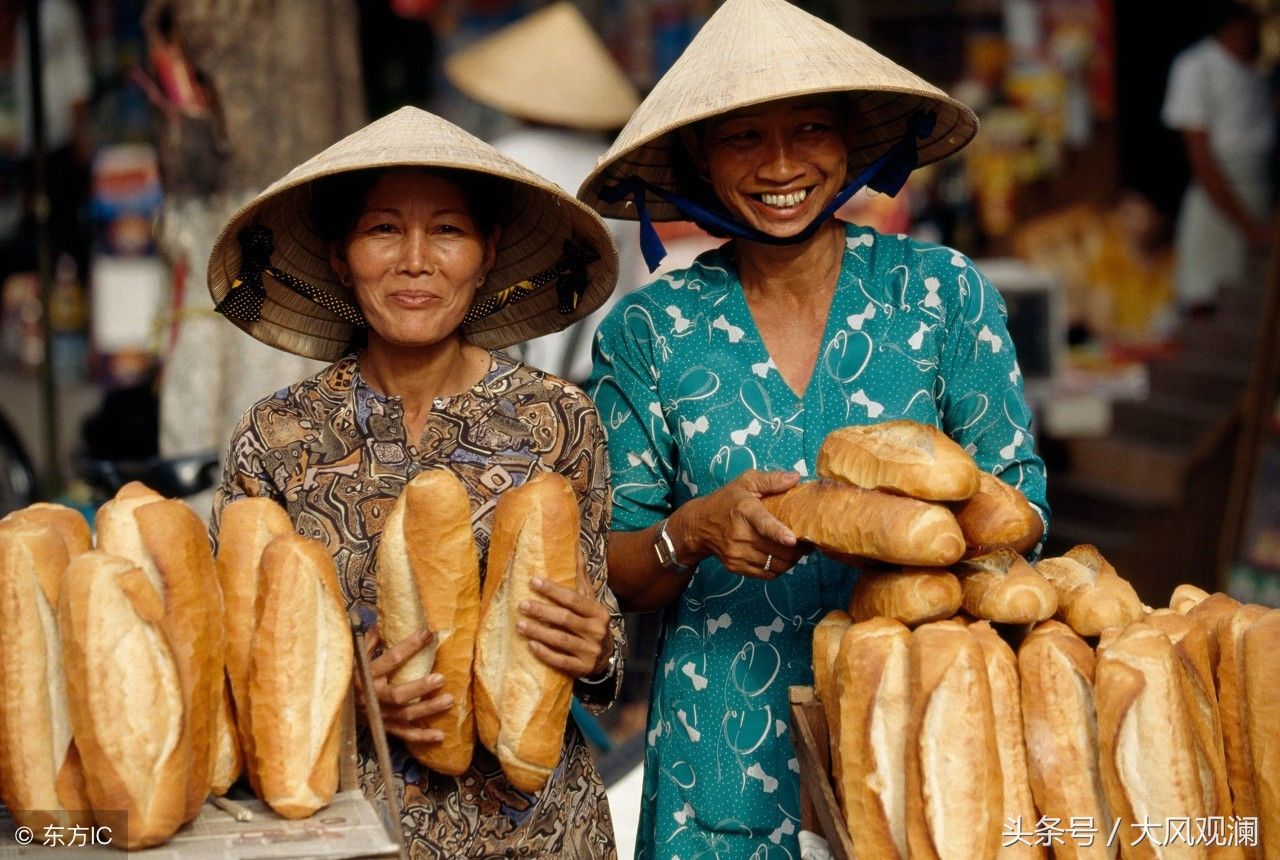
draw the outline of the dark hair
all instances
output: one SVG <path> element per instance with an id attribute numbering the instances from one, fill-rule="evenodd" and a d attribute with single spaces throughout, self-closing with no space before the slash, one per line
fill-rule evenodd
<path id="1" fill-rule="evenodd" d="M 461 190 L 479 231 L 486 236 L 501 222 L 507 211 L 511 190 L 509 181 L 469 171 L 444 168 L 407 166 L 403 168 L 396 167 L 374 168 L 346 172 L 318 179 L 311 186 L 310 217 L 316 232 L 328 246 L 344 239 L 353 227 L 360 214 L 366 196 L 382 176 L 393 170 L 417 170 L 449 180 Z"/>

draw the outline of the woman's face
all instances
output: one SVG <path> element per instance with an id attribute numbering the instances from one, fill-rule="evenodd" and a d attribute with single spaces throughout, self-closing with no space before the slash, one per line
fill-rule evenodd
<path id="1" fill-rule="evenodd" d="M 381 176 L 366 195 L 352 229 L 331 255 L 331 263 L 344 284 L 351 288 L 373 334 L 396 346 L 427 346 L 445 340 L 457 331 L 471 304 L 480 281 L 494 263 L 497 236 L 481 234 L 464 191 L 453 180 L 420 170 L 391 170 Z"/>
<path id="2" fill-rule="evenodd" d="M 837 194 L 846 179 L 848 152 L 847 122 L 835 99 L 828 96 L 793 98 L 744 108 L 707 121 L 701 141 L 693 143 L 694 158 L 725 208 L 742 222 L 772 236 L 783 238 L 800 233 Z"/>

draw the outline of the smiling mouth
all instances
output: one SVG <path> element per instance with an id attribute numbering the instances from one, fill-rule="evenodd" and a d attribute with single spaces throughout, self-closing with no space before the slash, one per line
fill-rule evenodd
<path id="1" fill-rule="evenodd" d="M 784 194 L 766 193 L 755 195 L 763 204 L 772 208 L 784 209 L 797 206 L 805 200 L 810 193 L 810 189 L 801 189 L 796 191 Z"/>

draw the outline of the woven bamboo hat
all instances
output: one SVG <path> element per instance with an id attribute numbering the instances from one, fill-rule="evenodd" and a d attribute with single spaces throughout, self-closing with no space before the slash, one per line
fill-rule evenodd
<path id="1" fill-rule="evenodd" d="M 977 119 L 968 107 L 839 29 L 782 0 L 726 0 L 637 109 L 597 167 L 583 182 L 578 196 L 606 217 L 635 220 L 638 216 L 631 199 L 605 200 L 601 192 L 632 176 L 654 188 L 680 193 L 672 162 L 672 148 L 681 146 L 677 128 L 749 105 L 809 94 L 846 93 L 855 123 L 855 139 L 848 166 L 852 177 L 905 138 L 917 114 L 937 112 L 931 130 L 916 142 L 917 166 L 944 158 L 962 148 L 976 133 Z M 653 221 L 686 220 L 688 216 L 650 191 L 645 194 L 648 212 Z"/>
<path id="2" fill-rule="evenodd" d="M 285 351 L 322 360 L 333 360 L 345 354 L 352 336 L 364 323 L 351 291 L 343 286 L 329 264 L 329 248 L 316 229 L 311 214 L 313 182 L 323 177 L 372 168 L 421 167 L 470 171 L 510 182 L 512 194 L 497 220 L 501 228 L 494 262 L 461 328 L 468 341 L 487 348 L 500 348 L 564 328 L 599 307 L 613 290 L 617 276 L 617 252 L 601 218 L 567 193 L 446 120 L 416 108 L 404 107 L 345 138 L 289 172 L 234 214 L 223 228 L 212 251 L 208 271 L 209 288 L 218 310 L 255 338 Z"/>
<path id="3" fill-rule="evenodd" d="M 516 117 L 554 125 L 591 130 L 615 130 L 624 125 L 639 103 L 639 95 L 584 16 L 572 3 L 563 0 L 513 23 L 451 56 L 445 63 L 446 76 L 462 92 L 473 99 Z"/>

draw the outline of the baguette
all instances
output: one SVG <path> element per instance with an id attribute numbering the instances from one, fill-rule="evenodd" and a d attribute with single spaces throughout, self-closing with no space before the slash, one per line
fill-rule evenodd
<path id="1" fill-rule="evenodd" d="M 906 742 L 906 814 L 908 851 L 912 860 L 933 860 L 941 857 L 994 858 L 1001 846 L 1003 795 L 991 695 L 980 645 L 961 622 L 943 621 L 923 625 L 912 631 L 908 647 L 911 703 Z"/>
<path id="2" fill-rule="evenodd" d="M 293 532 L 293 525 L 286 510 L 272 499 L 264 497 L 245 497 L 234 500 L 223 509 L 220 520 L 216 568 L 223 599 L 223 614 L 225 637 L 225 672 L 229 685 L 246 772 L 254 792 L 259 791 L 254 754 L 252 750 L 253 733 L 249 724 L 251 710 L 249 700 L 249 665 L 257 613 L 257 601 L 261 578 L 261 556 L 267 545 L 276 537 Z"/>
<path id="3" fill-rule="evenodd" d="M 1140 620 L 1145 614 L 1143 605 L 1130 584 L 1118 575 L 1114 569 L 1092 545 L 1078 545 L 1061 557 L 1041 560 L 1034 568 L 1058 591 L 1059 605 L 1055 616 L 1065 622 L 1082 636 L 1098 636 L 1107 626 L 1123 627 Z"/>
<path id="4" fill-rule="evenodd" d="M 161 627 L 176 663 L 183 692 L 185 729 L 190 757 L 184 821 L 194 817 L 210 793 L 217 738 L 213 730 L 222 692 L 225 658 L 222 597 L 205 525 L 185 503 L 163 498 L 142 486 L 130 484 L 98 510 L 98 549 L 126 559 L 141 568 L 161 597 L 165 609 Z"/>
<path id="5" fill-rule="evenodd" d="M 525 636 L 516 631 L 520 601 L 543 599 L 531 589 L 530 580 L 536 576 L 568 588 L 575 588 L 578 558 L 579 514 L 576 496 L 568 480 L 558 473 L 542 472 L 497 497 L 476 644 L 474 688 L 476 719 L 480 741 L 497 756 L 505 775 L 516 788 L 530 793 L 540 790 L 560 760 L 573 680 L 565 673 L 544 663 L 533 653 Z"/>
<path id="6" fill-rule="evenodd" d="M 1032 794 L 1040 814 L 1066 823 L 1075 818 L 1091 820 L 1098 834 L 1109 834 L 1113 823 L 1102 785 L 1093 684 L 1095 668 L 1095 653 L 1077 633 L 1061 622 L 1049 621 L 1036 625 L 1023 641 L 1018 651 L 1024 733 Z M 1115 845 L 1108 847 L 1103 837 L 1088 840 L 1069 837 L 1053 846 L 1055 858 L 1106 858 L 1115 856 Z M 1033 830 L 1023 822 L 1024 831 Z"/>
<path id="7" fill-rule="evenodd" d="M 1269 860 L 1280 858 L 1280 700 L 1275 685 L 1280 673 L 1280 610 L 1271 610 L 1250 625 L 1243 634 L 1245 720 L 1255 782 L 1254 791 L 1263 857 Z"/>
<path id="8" fill-rule="evenodd" d="M 1244 666 L 1244 632 L 1268 611 L 1265 607 L 1254 604 L 1246 604 L 1238 607 L 1222 620 L 1217 632 L 1219 659 L 1217 677 L 1220 714 L 1228 781 L 1233 799 L 1233 810 L 1236 818 L 1254 818 L 1258 815 L 1255 791 L 1255 777 L 1249 732 L 1247 728 L 1247 671 Z M 1252 856 L 1252 852 L 1246 851 L 1246 856 Z"/>
<path id="9" fill-rule="evenodd" d="M 843 427 L 829 433 L 820 447 L 816 465 L 817 475 L 870 490 L 875 490 L 929 501 L 960 501 L 968 498 L 978 491 L 980 471 L 971 456 L 958 444 L 935 426 L 906 419 L 900 419 L 871 425 Z"/>
<path id="10" fill-rule="evenodd" d="M 830 480 L 819 480 L 802 484 L 762 500 L 766 508 L 797 535 L 842 560 L 872 559 L 905 566 L 946 567 L 960 559 L 964 551 L 964 540 L 954 516 L 945 506 L 843 484 Z"/>
<path id="11" fill-rule="evenodd" d="M 123 834 L 113 827 L 112 840 L 131 850 L 158 844 L 169 838 L 184 821 L 190 754 L 185 726 L 183 691 L 177 665 L 162 629 L 164 609 L 161 597 L 142 570 L 128 560 L 92 550 L 73 558 L 64 577 L 64 591 L 58 613 L 67 683 L 69 720 L 84 767 L 86 793 L 93 810 L 122 811 L 127 819 Z"/>
<path id="12" fill-rule="evenodd" d="M 1017 624 L 1028 624 L 1049 619 L 1058 610 L 1058 594 L 1055 588 L 1020 555 L 1012 550 L 1003 549 L 960 562 L 955 569 L 961 580 L 964 609 L 974 617 L 1002 623 Z"/>
<path id="13" fill-rule="evenodd" d="M 1030 830 L 1037 817 L 1029 779 L 1026 748 L 1023 736 L 1022 711 L 1017 657 L 1011 648 L 986 621 L 978 621 L 967 628 L 981 647 L 991 698 L 1002 785 L 1003 808 L 1001 819 L 1002 823 L 1023 822 L 1023 830 Z M 1027 844 L 1035 840 L 1008 840 L 1003 838 L 999 858 L 1042 858 L 1047 855 L 1042 844 Z"/>
<path id="14" fill-rule="evenodd" d="M 865 621 L 874 617 L 892 618 L 910 627 L 929 622 L 949 618 L 960 608 L 962 600 L 961 586 L 955 575 L 944 569 L 916 568 L 904 568 L 898 571 L 862 571 L 855 583 L 849 606 L 849 612 L 854 621 Z"/>
<path id="15" fill-rule="evenodd" d="M 446 469 L 433 469 L 416 475 L 406 486 L 386 521 L 377 554 L 377 605 L 380 636 L 388 649 L 424 628 L 433 631 L 433 640 L 401 666 L 391 679 L 395 685 L 419 679 L 434 671 L 446 679 L 438 693 L 453 696 L 453 707 L 422 722 L 422 727 L 443 731 L 443 742 L 407 742 L 407 747 L 417 760 L 436 772 L 459 776 L 470 766 L 475 742 L 475 724 L 472 706 L 472 664 L 480 601 L 479 568 L 471 524 L 471 501 L 461 481 Z"/>
<path id="16" fill-rule="evenodd" d="M 848 626 L 841 639 L 834 682 L 837 716 L 831 730 L 833 762 L 840 761 L 837 787 L 850 836 L 859 857 L 903 859 L 907 858 L 905 761 L 910 700 L 908 653 L 910 633 L 902 623 L 886 618 L 875 618 Z"/>
<path id="17" fill-rule="evenodd" d="M 7 518 L 0 526 L 0 688 L 5 692 L 0 701 L 0 796 L 16 823 L 40 834 L 48 827 L 86 826 L 93 823 L 83 785 L 83 775 L 72 737 L 57 611 L 61 576 L 69 561 L 67 548 L 58 530 L 37 520 Z"/>
<path id="18" fill-rule="evenodd" d="M 238 729 L 229 685 L 224 678 L 223 693 L 215 716 L 213 753 L 214 757 L 211 778 L 211 793 L 216 796 L 224 796 L 239 777 L 244 768 L 244 755 Z"/>
<path id="19" fill-rule="evenodd" d="M 1205 627 L 1208 636 L 1210 659 L 1216 683 L 1220 659 L 1219 648 L 1219 634 L 1222 627 L 1242 604 L 1225 593 L 1215 592 L 1188 610 L 1187 615 Z"/>
<path id="20" fill-rule="evenodd" d="M 1164 633 L 1171 641 L 1181 664 L 1184 698 L 1188 705 L 1188 715 L 1193 733 L 1204 806 L 1208 815 L 1229 818 L 1233 812 L 1227 776 L 1220 718 L 1209 649 L 1209 633 L 1204 625 L 1172 609 L 1162 609 L 1154 612 L 1145 619 L 1148 624 Z M 1241 853 L 1238 846 L 1211 846 L 1211 857 L 1240 857 Z"/>
<path id="21" fill-rule="evenodd" d="M 843 635 L 852 623 L 850 614 L 843 610 L 831 610 L 815 625 L 812 637 L 812 660 L 815 694 L 822 705 L 829 727 L 833 725 L 837 710 L 835 694 L 835 674 L 837 670 L 837 658 L 841 645 Z"/>
<path id="22" fill-rule="evenodd" d="M 1175 587 L 1170 598 L 1169 608 L 1180 614 L 1185 615 L 1211 595 L 1199 587 L 1185 583 Z"/>
<path id="23" fill-rule="evenodd" d="M 21 524 L 39 524 L 51 526 L 60 536 L 66 546 L 68 558 L 72 558 L 92 548 L 92 535 L 89 524 L 84 515 L 72 508 L 60 504 L 40 502 L 12 512 L 6 516 L 0 522 L 11 522 Z"/>
<path id="24" fill-rule="evenodd" d="M 263 801 L 281 816 L 292 819 L 309 816 L 331 801 L 338 786 L 338 757 L 341 726 L 340 713 L 350 688 L 354 659 L 351 633 L 339 591 L 333 562 L 323 544 L 289 532 L 274 539 L 263 552 L 256 630 L 250 655 L 249 686 L 250 729 L 253 734 L 252 748 Z"/>
<path id="25" fill-rule="evenodd" d="M 1196 841 L 1194 832 L 1165 833 L 1166 826 L 1174 819 L 1203 820 L 1206 815 L 1193 734 L 1183 693 L 1182 669 L 1172 644 L 1167 636 L 1147 623 L 1135 623 L 1114 637 L 1098 658 L 1095 681 L 1101 772 L 1108 801 L 1123 834 L 1131 834 L 1136 826 L 1150 821 L 1160 826 L 1151 839 L 1121 839 L 1125 858 L 1207 857 L 1207 849 Z"/>
<path id="26" fill-rule="evenodd" d="M 955 506 L 954 512 L 966 542 L 968 556 L 977 556 L 1004 548 L 1022 554 L 1036 545 L 1043 533 L 1044 521 L 1018 488 L 989 473 L 980 472 L 979 488 L 973 496 Z"/>

